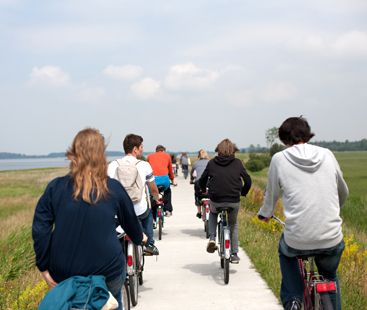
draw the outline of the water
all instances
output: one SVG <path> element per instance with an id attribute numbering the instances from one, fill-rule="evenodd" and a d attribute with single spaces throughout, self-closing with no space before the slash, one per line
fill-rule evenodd
<path id="1" fill-rule="evenodd" d="M 58 158 L 38 158 L 16 159 L 0 159 L 0 171 L 9 170 L 19 170 L 28 169 L 41 168 L 62 167 L 66 167 L 69 165 L 69 161 L 63 157 Z"/>
<path id="2" fill-rule="evenodd" d="M 65 167 L 69 167 L 69 160 L 63 157 L 57 158 L 38 158 L 16 159 L 0 159 L 0 171 L 11 170 L 22 170 L 27 169 L 44 168 Z M 108 157 L 108 161 L 113 160 L 120 157 Z"/>

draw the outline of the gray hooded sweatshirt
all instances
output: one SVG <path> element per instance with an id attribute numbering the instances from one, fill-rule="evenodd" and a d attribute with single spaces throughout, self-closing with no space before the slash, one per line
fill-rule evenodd
<path id="1" fill-rule="evenodd" d="M 348 188 L 343 178 L 338 162 L 330 150 L 305 143 L 294 145 L 274 155 L 269 168 L 267 185 L 264 204 L 259 211 L 260 215 L 268 218 L 272 216 L 278 199 L 281 194 L 285 218 L 285 228 L 284 233 L 285 241 L 290 247 L 301 250 L 323 249 L 335 246 L 342 240 L 342 220 L 340 216 L 340 209 L 348 195 Z"/>

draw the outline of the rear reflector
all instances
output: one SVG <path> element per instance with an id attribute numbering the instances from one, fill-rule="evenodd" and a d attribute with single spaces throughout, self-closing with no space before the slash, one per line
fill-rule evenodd
<path id="1" fill-rule="evenodd" d="M 230 240 L 225 240 L 225 248 L 228 249 L 230 248 Z"/>
<path id="2" fill-rule="evenodd" d="M 336 291 L 336 283 L 333 281 L 329 281 L 331 282 L 324 282 L 316 283 L 316 291 L 319 293 L 329 292 Z"/>
<path id="3" fill-rule="evenodd" d="M 127 264 L 130 268 L 133 264 L 132 256 L 129 255 L 127 258 Z"/>

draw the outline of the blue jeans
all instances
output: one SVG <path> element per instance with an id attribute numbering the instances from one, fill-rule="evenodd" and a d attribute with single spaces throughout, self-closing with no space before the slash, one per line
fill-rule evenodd
<path id="1" fill-rule="evenodd" d="M 341 309 L 340 293 L 340 289 L 337 275 L 336 273 L 344 247 L 344 242 L 343 240 L 337 245 L 333 247 L 325 249 L 305 250 L 299 250 L 289 247 L 285 242 L 283 233 L 279 242 L 279 243 L 279 250 L 278 248 L 282 279 L 280 295 L 282 302 L 284 306 L 290 301 L 295 298 L 303 301 L 303 284 L 298 265 L 297 256 L 314 256 L 316 265 L 318 269 L 318 273 L 324 277 L 324 279 L 331 281 L 335 281 L 337 285 L 337 293 L 328 293 L 334 309 Z"/>
<path id="2" fill-rule="evenodd" d="M 122 287 L 125 281 L 126 275 L 126 271 L 124 270 L 122 275 L 121 275 L 114 279 L 109 281 L 106 281 L 106 286 L 107 284 L 108 289 L 117 301 L 119 305 L 120 306 L 116 309 L 119 310 L 124 310 L 124 306 L 122 303 L 122 292 L 121 294 Z"/>
<path id="3" fill-rule="evenodd" d="M 138 217 L 140 221 L 142 228 L 144 232 L 147 236 L 148 237 L 147 244 L 154 244 L 153 223 L 153 217 L 151 209 L 149 209 L 148 214 L 149 215 L 144 214 L 142 214 L 146 216 L 142 218 L 140 216 Z"/>

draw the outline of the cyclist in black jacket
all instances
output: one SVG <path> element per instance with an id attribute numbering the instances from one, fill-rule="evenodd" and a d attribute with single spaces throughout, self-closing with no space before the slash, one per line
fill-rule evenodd
<path id="1" fill-rule="evenodd" d="M 238 230 L 237 217 L 240 205 L 240 196 L 246 196 L 251 187 L 251 178 L 248 174 L 241 160 L 235 158 L 235 154 L 238 150 L 235 144 L 228 139 L 224 139 L 217 146 L 215 150 L 218 154 L 215 158 L 211 159 L 208 164 L 200 179 L 200 186 L 203 192 L 208 186 L 209 192 L 210 204 L 209 231 L 209 242 L 207 246 L 207 252 L 214 253 L 217 248 L 215 241 L 216 237 L 216 229 L 218 212 L 224 207 L 230 208 L 229 215 L 229 222 L 231 234 L 231 263 L 239 263 L 238 250 Z"/>

